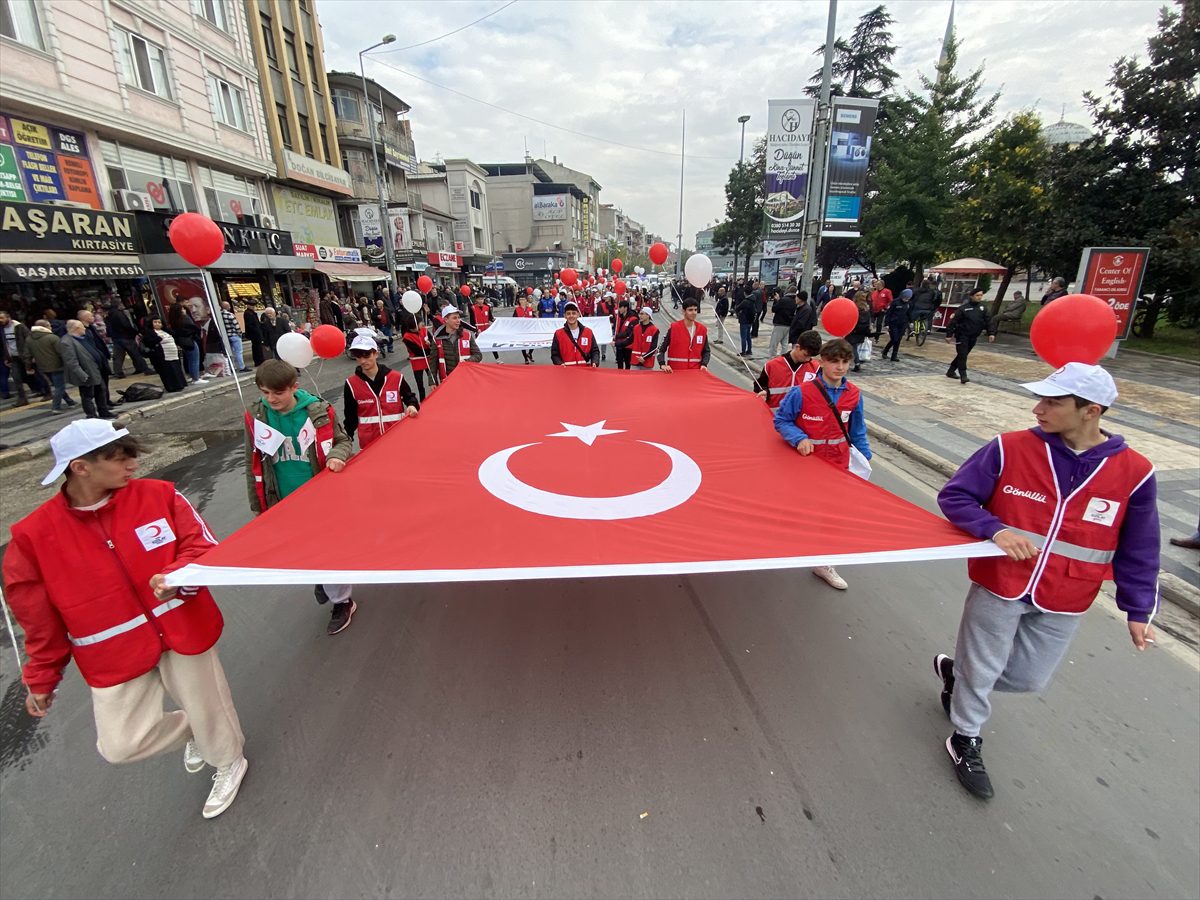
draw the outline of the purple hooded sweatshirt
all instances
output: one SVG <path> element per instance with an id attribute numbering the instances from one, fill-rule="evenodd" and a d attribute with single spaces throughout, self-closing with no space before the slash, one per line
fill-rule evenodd
<path id="1" fill-rule="evenodd" d="M 1158 608 L 1158 576 L 1160 564 L 1160 529 L 1156 502 L 1157 492 L 1155 477 L 1153 473 L 1130 496 L 1113 563 L 1117 605 L 1132 622 L 1150 622 Z M 938 502 L 943 513 L 951 523 L 978 538 L 989 540 L 1004 527 L 1002 521 L 984 507 L 989 502 L 1000 474 L 1001 455 L 997 437 L 969 457 L 939 493 Z M 1078 454 L 1069 448 L 1059 435 L 1046 433 L 1037 427 L 1030 429 L 1050 447 L 1055 473 L 1062 491 L 1067 495 L 1091 475 L 1103 460 L 1127 449 L 1123 437 L 1103 432 L 1107 438 L 1103 443 Z"/>

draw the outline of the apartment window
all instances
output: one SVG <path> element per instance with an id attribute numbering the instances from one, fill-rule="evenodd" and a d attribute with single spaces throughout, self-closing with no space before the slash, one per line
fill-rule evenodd
<path id="1" fill-rule="evenodd" d="M 298 118 L 302 144 L 306 155 L 311 158 L 315 158 L 315 154 L 308 117 L 304 115 L 299 115 Z"/>
<path id="2" fill-rule="evenodd" d="M 482 208 L 482 202 L 481 193 L 475 189 L 470 189 L 469 193 L 470 197 L 470 204 L 474 209 L 481 210 Z"/>
<path id="3" fill-rule="evenodd" d="M 342 88 L 332 88 L 331 97 L 336 117 L 340 119 L 356 122 L 363 122 L 359 97 L 355 92 Z"/>
<path id="4" fill-rule="evenodd" d="M 442 223 L 437 223 L 435 226 L 437 241 L 436 251 L 441 251 L 445 247 L 449 246 L 446 240 L 445 228 Z"/>
<path id="5" fill-rule="evenodd" d="M 305 49 L 309 70 L 309 74 L 312 79 L 315 91 L 319 83 L 319 71 L 317 68 L 315 60 L 315 51 L 312 44 L 306 42 Z"/>
<path id="6" fill-rule="evenodd" d="M 483 233 L 480 228 L 473 229 L 474 241 L 474 246 L 477 251 L 484 246 L 483 237 Z"/>
<path id="7" fill-rule="evenodd" d="M 330 164 L 334 162 L 328 138 L 328 133 L 326 124 L 320 122 L 319 127 L 319 135 L 321 146 L 323 150 L 325 161 Z"/>
<path id="8" fill-rule="evenodd" d="M 45 49 L 36 6 L 34 0 L 0 0 L 0 34 L 18 42 L 40 50 Z"/>
<path id="9" fill-rule="evenodd" d="M 210 95 L 217 121 L 243 131 L 247 131 L 246 109 L 244 92 L 222 79 L 214 75 L 209 75 L 208 80 Z"/>
<path id="10" fill-rule="evenodd" d="M 214 26 L 226 32 L 230 31 L 229 22 L 225 5 L 225 0 L 193 0 L 193 5 L 196 13 L 201 16 Z"/>
<path id="11" fill-rule="evenodd" d="M 166 212 L 199 211 L 196 191 L 192 182 L 188 164 L 182 159 L 164 156 L 108 141 L 101 141 L 101 154 L 113 187 L 148 193 L 156 210 Z"/>
<path id="12" fill-rule="evenodd" d="M 168 78 L 166 56 L 163 48 L 138 35 L 118 28 L 116 34 L 121 50 L 123 71 L 126 83 L 170 100 L 172 95 Z"/>
<path id="13" fill-rule="evenodd" d="M 283 145 L 289 150 L 293 149 L 292 137 L 289 126 L 289 121 L 286 106 L 277 102 L 277 116 Z"/>
<path id="14" fill-rule="evenodd" d="M 285 37 L 285 45 L 287 57 L 287 61 L 290 71 L 295 74 L 299 75 L 299 66 L 294 36 L 291 32 L 285 29 L 284 33 Z"/>
<path id="15" fill-rule="evenodd" d="M 265 53 L 271 63 L 277 66 L 278 61 L 277 50 L 270 16 L 261 13 L 261 27 Z"/>

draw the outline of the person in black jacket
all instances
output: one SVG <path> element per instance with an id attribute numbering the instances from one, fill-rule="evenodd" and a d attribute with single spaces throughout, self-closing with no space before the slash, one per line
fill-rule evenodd
<path id="1" fill-rule="evenodd" d="M 910 312 L 909 308 L 912 291 L 906 288 L 899 295 L 893 299 L 883 314 L 883 320 L 888 330 L 889 340 L 882 352 L 882 357 L 887 358 L 890 349 L 892 362 L 897 360 L 898 350 L 908 327 Z"/>
<path id="2" fill-rule="evenodd" d="M 247 306 L 244 315 L 244 334 L 251 344 L 253 361 L 255 368 L 265 360 L 264 345 L 264 336 L 260 315 L 256 309 Z"/>
<path id="3" fill-rule="evenodd" d="M 201 336 L 200 331 L 183 302 L 177 300 L 168 311 L 168 329 L 175 341 L 184 362 L 184 367 L 190 381 L 195 384 L 200 379 L 202 350 L 198 343 Z"/>
<path id="4" fill-rule="evenodd" d="M 757 313 L 755 294 L 752 290 L 744 293 L 741 299 L 735 302 L 733 312 L 739 323 L 741 347 L 740 355 L 747 358 L 752 356 L 752 341 Z"/>
<path id="5" fill-rule="evenodd" d="M 800 291 L 796 296 L 796 309 L 788 335 L 788 341 L 790 345 L 795 345 L 800 334 L 813 329 L 817 326 L 818 315 L 816 305 L 810 302 L 807 291 Z"/>
<path id="6" fill-rule="evenodd" d="M 946 373 L 946 377 L 958 377 L 961 383 L 967 383 L 969 379 L 967 373 L 967 357 L 984 331 L 988 333 L 989 342 L 994 342 L 996 334 L 994 325 L 987 310 L 982 305 L 984 291 L 978 288 L 973 290 L 967 302 L 956 310 L 947 327 L 946 341 L 955 343 L 956 355 Z"/>
<path id="7" fill-rule="evenodd" d="M 780 291 L 777 289 L 772 292 L 773 300 L 772 305 L 773 325 L 768 354 L 769 358 L 788 351 L 791 345 L 787 342 L 790 331 L 797 309 L 797 295 L 790 292 L 781 296 Z"/>
<path id="8" fill-rule="evenodd" d="M 124 301 L 117 299 L 110 307 L 105 319 L 107 330 L 112 342 L 112 366 L 115 378 L 125 378 L 124 365 L 126 354 L 131 358 L 137 375 L 150 375 L 151 371 L 138 345 L 139 333 L 126 308 Z"/>
<path id="9" fill-rule="evenodd" d="M 854 298 L 858 311 L 858 319 L 854 329 L 844 338 L 852 345 L 854 352 L 854 362 L 853 371 L 860 372 L 862 346 L 869 339 L 872 332 L 872 320 L 869 296 L 865 291 L 860 291 Z"/>
<path id="10" fill-rule="evenodd" d="M 725 330 L 724 321 L 728 316 L 730 312 L 730 303 L 726 288 L 723 284 L 718 290 L 715 302 L 714 309 L 717 320 L 717 331 L 714 343 L 724 343 L 723 336 Z"/>

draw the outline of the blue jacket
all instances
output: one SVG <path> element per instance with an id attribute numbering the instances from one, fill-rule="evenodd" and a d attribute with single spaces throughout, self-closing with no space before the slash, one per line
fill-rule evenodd
<path id="1" fill-rule="evenodd" d="M 775 411 L 774 420 L 775 428 L 789 445 L 795 447 L 809 436 L 795 423 L 800 417 L 803 407 L 803 395 L 800 386 L 791 388 L 780 405 Z M 862 397 L 860 392 L 859 400 L 847 424 L 847 430 L 851 444 L 855 447 L 869 460 L 872 455 L 869 444 L 865 422 Z M 834 387 L 825 380 L 822 372 L 818 376 L 828 392 L 832 401 L 836 404 L 849 383 L 845 378 L 840 387 Z"/>
<path id="2" fill-rule="evenodd" d="M 539 318 L 552 318 L 556 316 L 556 306 L 554 298 L 547 294 L 542 296 L 538 303 L 538 314 Z"/>

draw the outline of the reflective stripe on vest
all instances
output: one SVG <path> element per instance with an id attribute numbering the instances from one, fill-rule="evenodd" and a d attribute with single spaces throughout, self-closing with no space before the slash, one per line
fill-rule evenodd
<path id="1" fill-rule="evenodd" d="M 809 442 L 814 445 L 833 445 L 845 443 L 845 437 L 837 437 L 839 438 L 827 439 L 816 439 L 808 438 Z"/>
<path id="2" fill-rule="evenodd" d="M 359 424 L 375 424 L 395 422 L 399 421 L 404 418 L 404 413 L 399 414 L 386 414 L 381 416 L 365 417 L 359 417 Z"/>
<path id="3" fill-rule="evenodd" d="M 1111 563 L 1115 557 L 1115 551 L 1089 548 L 1067 542 L 1056 538 L 1046 552 L 1056 554 L 1082 562 L 1101 564 Z M 1028 539 L 1040 549 L 1046 549 L 1046 535 L 1041 534 L 1016 527 L 1005 523 L 1005 528 Z"/>
<path id="4" fill-rule="evenodd" d="M 142 625 L 147 624 L 149 620 L 144 613 L 125 622 L 88 636 L 78 638 L 68 635 L 70 643 L 75 646 L 86 646 L 96 644 L 132 630 Z M 167 612 L 180 606 L 186 601 L 182 598 L 176 597 L 153 608 L 151 612 L 154 617 L 159 617 Z"/>

